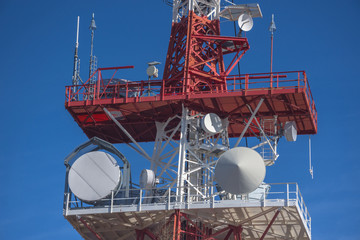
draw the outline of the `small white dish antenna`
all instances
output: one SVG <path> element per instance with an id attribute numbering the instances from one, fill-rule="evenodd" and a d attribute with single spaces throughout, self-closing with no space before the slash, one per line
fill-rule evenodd
<path id="1" fill-rule="evenodd" d="M 245 13 L 243 14 L 241 14 L 238 19 L 238 25 L 241 30 L 247 32 L 245 31 L 250 31 L 252 29 L 253 25 L 253 20 L 251 16 Z"/>
<path id="2" fill-rule="evenodd" d="M 201 120 L 201 126 L 204 131 L 211 134 L 215 134 L 220 132 L 223 128 L 221 119 L 217 114 L 213 113 L 207 113 Z"/>
<path id="3" fill-rule="evenodd" d="M 144 189 L 148 188 L 152 188 L 154 187 L 156 182 L 155 173 L 151 170 L 147 169 L 143 169 L 140 175 L 140 188 Z"/>
<path id="4" fill-rule="evenodd" d="M 152 65 L 148 67 L 146 71 L 146 72 L 149 77 L 153 77 L 157 78 L 158 76 L 158 69 L 153 65 Z"/>
<path id="5" fill-rule="evenodd" d="M 115 195 L 121 187 L 121 171 L 115 159 L 110 154 L 99 151 L 93 151 L 82 155 L 73 163 L 70 169 L 68 179 L 69 186 L 73 194 L 85 202 L 92 202 L 97 201 L 111 195 L 113 191 Z"/>
<path id="6" fill-rule="evenodd" d="M 153 77 L 157 78 L 158 76 L 158 68 L 154 67 L 157 65 L 161 64 L 162 63 L 155 61 L 150 62 L 146 63 L 148 64 L 148 68 L 147 68 L 146 72 L 149 78 Z"/>
<path id="7" fill-rule="evenodd" d="M 243 147 L 238 147 L 229 150 L 222 154 L 219 159 L 215 168 L 215 178 L 217 182 L 226 192 L 234 194 L 246 194 L 255 191 L 263 181 L 265 177 L 266 171 L 264 161 L 260 154 L 254 150 L 249 148 Z"/>
<path id="8" fill-rule="evenodd" d="M 296 141 L 297 137 L 297 132 L 296 123 L 293 121 L 288 121 L 290 122 L 286 122 L 284 128 L 284 134 L 287 141 L 292 142 Z"/>

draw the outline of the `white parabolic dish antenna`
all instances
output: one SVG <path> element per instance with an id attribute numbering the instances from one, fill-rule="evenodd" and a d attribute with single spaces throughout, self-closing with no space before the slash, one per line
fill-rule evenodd
<path id="1" fill-rule="evenodd" d="M 239 28 L 243 31 L 250 31 L 252 29 L 253 25 L 253 20 L 251 16 L 247 14 L 243 13 L 245 14 L 241 14 L 238 19 L 238 24 Z"/>
<path id="2" fill-rule="evenodd" d="M 109 154 L 101 151 L 92 151 L 94 152 L 89 152 L 79 157 L 72 165 L 69 172 L 68 181 L 71 191 L 80 199 L 84 201 L 91 202 L 99 200 L 111 195 L 112 191 L 116 194 L 121 186 L 121 172 L 116 160 Z"/>
<path id="3" fill-rule="evenodd" d="M 252 149 L 244 147 L 238 147 L 229 150 L 220 156 L 215 169 L 215 178 L 218 184 L 227 192 L 234 194 L 246 194 L 252 192 L 257 189 L 264 179 L 266 171 L 265 166 L 263 159 L 258 152 Z"/>
<path id="4" fill-rule="evenodd" d="M 140 175 L 140 188 L 153 188 L 155 184 L 156 179 L 155 177 L 155 173 L 151 170 L 147 169 L 143 169 Z"/>
<path id="5" fill-rule="evenodd" d="M 219 133 L 222 129 L 222 122 L 220 118 L 217 114 L 213 113 L 207 113 L 201 120 L 201 126 L 204 131 L 208 133 L 213 134 Z"/>

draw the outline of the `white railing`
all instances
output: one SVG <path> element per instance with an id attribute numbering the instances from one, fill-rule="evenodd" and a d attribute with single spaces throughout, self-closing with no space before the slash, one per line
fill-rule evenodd
<path id="1" fill-rule="evenodd" d="M 270 190 L 265 190 L 269 188 L 263 188 L 263 192 L 257 191 L 246 196 L 236 196 L 218 193 L 212 195 L 196 194 L 176 196 L 176 188 L 137 189 L 130 189 L 130 197 L 125 197 L 125 191 L 120 190 L 117 194 L 113 193 L 107 198 L 92 204 L 86 203 L 77 199 L 70 193 L 65 193 L 64 204 L 64 215 L 71 215 L 71 211 L 76 211 L 78 215 L 80 210 L 98 210 L 104 209 L 104 212 L 125 211 L 142 211 L 143 207 L 147 210 L 157 210 L 209 208 L 213 208 L 231 206 L 261 206 L 274 206 L 285 207 L 296 206 L 303 221 L 310 235 L 311 231 L 311 218 L 300 191 L 297 183 L 273 183 L 261 186 L 270 186 Z M 155 195 L 153 190 L 157 190 Z"/>

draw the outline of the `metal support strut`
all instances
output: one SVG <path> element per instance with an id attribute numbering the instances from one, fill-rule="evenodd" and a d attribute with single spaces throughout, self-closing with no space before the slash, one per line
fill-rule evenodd
<path id="1" fill-rule="evenodd" d="M 146 152 L 136 141 L 131 135 L 115 118 L 105 107 L 103 109 L 104 111 L 108 116 L 129 138 L 138 148 L 139 149 L 134 149 L 137 151 L 147 159 L 149 160 L 151 159 L 149 155 Z"/>
<path id="2" fill-rule="evenodd" d="M 87 229 L 99 240 L 103 240 L 100 236 L 100 235 L 95 232 L 81 217 L 77 218 L 82 222 Z"/>
<path id="3" fill-rule="evenodd" d="M 254 118 L 255 118 L 256 114 L 258 111 L 264 100 L 265 99 L 261 98 L 256 108 L 252 114 L 246 125 L 237 141 L 238 142 L 236 142 L 234 147 L 237 147 L 245 134 Z"/>
<path id="4" fill-rule="evenodd" d="M 268 232 L 270 228 L 274 222 L 280 212 L 282 208 L 279 208 L 274 215 L 272 219 L 267 227 L 264 232 L 260 239 L 261 240 L 263 240 Z"/>

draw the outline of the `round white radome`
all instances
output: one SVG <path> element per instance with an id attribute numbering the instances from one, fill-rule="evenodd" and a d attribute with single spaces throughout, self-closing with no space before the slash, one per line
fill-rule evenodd
<path id="1" fill-rule="evenodd" d="M 216 165 L 215 170 L 215 178 L 218 184 L 227 192 L 233 194 L 246 194 L 252 192 L 258 188 L 263 181 L 265 177 L 266 171 L 265 165 L 263 159 L 259 153 L 252 149 L 244 147 L 238 147 L 229 150 L 222 154 L 219 159 Z"/>

